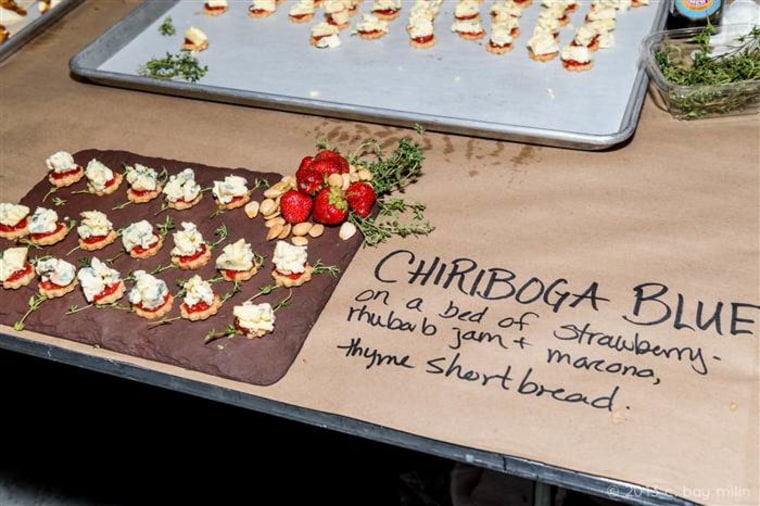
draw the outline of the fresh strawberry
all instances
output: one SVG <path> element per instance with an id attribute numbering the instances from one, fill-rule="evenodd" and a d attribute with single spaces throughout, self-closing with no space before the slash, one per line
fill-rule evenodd
<path id="1" fill-rule="evenodd" d="M 309 195 L 314 195 L 323 187 L 327 185 L 327 179 L 331 174 L 338 173 L 349 173 L 349 165 L 347 160 L 337 152 L 329 150 L 322 150 L 313 157 L 308 156 L 303 158 L 296 174 L 297 183 L 299 190 Z"/>
<path id="2" fill-rule="evenodd" d="M 346 192 L 346 199 L 351 210 L 357 215 L 362 218 L 369 216 L 372 207 L 376 199 L 376 195 L 372 186 L 365 182 L 355 182 L 350 185 Z"/>
<path id="3" fill-rule="evenodd" d="M 308 195 L 315 195 L 324 185 L 324 177 L 316 172 L 311 167 L 313 158 L 307 155 L 301 162 L 298 170 L 295 175 L 298 188 L 300 191 Z"/>
<path id="4" fill-rule="evenodd" d="M 338 225 L 344 222 L 348 215 L 348 205 L 343 192 L 340 188 L 332 187 L 326 187 L 319 191 L 315 199 L 313 217 L 314 221 L 326 225 Z"/>
<path id="5" fill-rule="evenodd" d="M 295 224 L 307 221 L 314 204 L 312 197 L 299 191 L 291 189 L 285 192 L 280 199 L 280 206 L 281 214 L 287 223 Z"/>
<path id="6" fill-rule="evenodd" d="M 340 167 L 334 161 L 325 159 L 319 160 L 315 159 L 310 166 L 310 170 L 321 178 L 324 183 L 331 174 L 339 173 Z"/>
<path id="7" fill-rule="evenodd" d="M 305 156 L 301 161 L 299 165 L 299 170 L 306 167 L 310 166 L 314 158 L 315 157 L 309 156 Z"/>
<path id="8" fill-rule="evenodd" d="M 339 153 L 335 151 L 329 150 L 321 150 L 315 155 L 314 160 L 330 160 L 339 168 L 338 173 L 349 173 L 349 164 L 345 157 L 344 157 Z"/>
<path id="9" fill-rule="evenodd" d="M 320 161 L 317 167 L 324 168 L 328 175 L 334 173 L 349 173 L 349 163 L 344 157 L 335 151 L 327 150 L 321 150 L 314 156 L 314 162 Z"/>

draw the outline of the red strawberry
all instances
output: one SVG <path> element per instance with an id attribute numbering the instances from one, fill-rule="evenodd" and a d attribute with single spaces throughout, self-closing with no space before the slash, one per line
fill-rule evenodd
<path id="1" fill-rule="evenodd" d="M 311 156 L 305 156 L 301 161 L 299 165 L 299 170 L 303 168 L 307 167 L 312 163 L 313 157 Z"/>
<path id="2" fill-rule="evenodd" d="M 326 187 L 319 191 L 315 199 L 313 218 L 315 222 L 327 225 L 338 225 L 344 222 L 348 215 L 348 205 L 343 192 L 340 188 L 332 187 Z"/>
<path id="3" fill-rule="evenodd" d="M 281 214 L 287 223 L 295 224 L 307 221 L 313 207 L 314 203 L 310 196 L 299 191 L 290 189 L 281 196 L 280 203 Z"/>
<path id="4" fill-rule="evenodd" d="M 355 182 L 350 185 L 346 192 L 346 199 L 351 210 L 360 217 L 365 218 L 369 215 L 372 207 L 376 199 L 376 195 L 372 186 L 365 182 Z"/>
<path id="5" fill-rule="evenodd" d="M 324 183 L 330 175 L 336 173 L 340 173 L 340 167 L 334 161 L 325 159 L 319 160 L 315 159 L 310 166 L 310 170 L 317 174 L 321 179 Z"/>
<path id="6" fill-rule="evenodd" d="M 314 162 L 320 161 L 318 166 L 325 169 L 328 175 L 334 173 L 349 173 L 349 163 L 344 157 L 335 151 L 327 150 L 321 150 L 314 156 Z"/>
<path id="7" fill-rule="evenodd" d="M 308 156 L 303 158 L 296 174 L 296 178 L 298 187 L 301 191 L 310 195 L 315 195 L 322 187 L 326 186 L 327 179 L 331 174 L 338 173 L 349 173 L 349 165 L 347 160 L 337 152 L 329 150 L 322 150 L 313 157 Z"/>
<path id="8" fill-rule="evenodd" d="M 325 149 L 320 151 L 315 155 L 314 160 L 331 160 L 338 165 L 340 169 L 339 172 L 342 173 L 349 173 L 349 164 L 347 160 L 339 153 L 335 151 Z"/>
<path id="9" fill-rule="evenodd" d="M 313 158 L 309 156 L 303 158 L 295 175 L 298 188 L 300 191 L 309 195 L 315 195 L 324 184 L 324 177 L 320 174 L 316 173 L 311 167 Z"/>

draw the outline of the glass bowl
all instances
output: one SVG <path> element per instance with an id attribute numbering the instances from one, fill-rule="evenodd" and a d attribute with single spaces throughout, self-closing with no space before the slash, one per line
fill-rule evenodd
<path id="1" fill-rule="evenodd" d="M 700 85 L 679 85 L 666 78 L 658 64 L 658 54 L 669 54 L 671 61 L 680 60 L 685 65 L 690 65 L 694 54 L 700 47 L 695 38 L 704 29 L 700 27 L 658 31 L 651 34 L 642 41 L 642 58 L 646 66 L 648 73 L 662 100 L 664 107 L 677 119 L 693 119 L 731 115 L 754 114 L 760 111 L 760 80 L 741 81 L 723 84 Z M 711 54 L 715 56 L 725 53 L 740 44 L 742 37 L 746 36 L 756 25 L 750 24 L 730 24 L 717 27 L 718 32 L 710 38 Z"/>

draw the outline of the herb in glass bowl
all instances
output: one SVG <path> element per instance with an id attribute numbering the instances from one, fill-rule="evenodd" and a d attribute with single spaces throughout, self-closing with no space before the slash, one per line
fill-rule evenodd
<path id="1" fill-rule="evenodd" d="M 715 54 L 711 42 L 712 37 L 719 30 L 713 26 L 707 26 L 693 36 L 691 41 L 672 39 L 664 39 L 654 53 L 655 61 L 664 77 L 673 88 L 667 92 L 670 108 L 679 117 L 690 119 L 736 112 L 760 104 L 760 87 L 757 82 L 760 78 L 760 26 L 755 26 L 746 34 L 738 37 L 719 54 Z"/>

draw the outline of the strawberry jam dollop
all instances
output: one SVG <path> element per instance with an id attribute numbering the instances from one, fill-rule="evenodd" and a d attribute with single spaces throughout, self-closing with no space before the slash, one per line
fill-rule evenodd
<path id="1" fill-rule="evenodd" d="M 163 298 L 161 304 L 160 304 L 153 308 L 147 308 L 140 303 L 134 305 L 137 307 L 141 310 L 145 312 L 149 312 L 151 313 L 156 312 L 164 307 L 169 299 L 170 295 L 170 294 L 167 293 Z"/>
<path id="2" fill-rule="evenodd" d="M 97 304 L 100 301 L 109 296 L 113 294 L 119 289 L 121 283 L 120 281 L 108 286 L 101 292 L 97 294 L 93 297 L 93 302 Z"/>
<path id="3" fill-rule="evenodd" d="M 11 283 L 19 280 L 28 275 L 32 272 L 33 268 L 30 263 L 26 263 L 23 269 L 13 272 L 6 280 L 6 282 Z"/>
<path id="4" fill-rule="evenodd" d="M 185 303 L 182 304 L 182 306 L 185 310 L 185 311 L 189 313 L 193 313 L 200 312 L 208 310 L 212 306 L 204 301 L 199 301 L 199 302 L 191 306 Z"/>
<path id="5" fill-rule="evenodd" d="M 205 244 L 201 244 L 201 246 L 196 252 L 191 255 L 182 256 L 184 255 L 178 256 L 178 261 L 184 264 L 189 263 L 201 257 L 206 252 L 207 248 Z"/>
<path id="6" fill-rule="evenodd" d="M 83 170 L 81 167 L 76 167 L 76 168 L 62 172 L 57 172 L 53 171 L 51 174 L 52 179 L 57 180 L 63 179 L 67 177 L 75 175 L 79 173 Z"/>
<path id="7" fill-rule="evenodd" d="M 5 233 L 17 231 L 27 227 L 28 223 L 28 217 L 24 217 L 23 219 L 19 221 L 16 225 L 7 225 L 0 223 L 0 231 Z"/>
<path id="8" fill-rule="evenodd" d="M 53 231 L 49 232 L 31 234 L 31 239 L 34 241 L 38 241 L 55 234 L 60 232 L 65 226 L 63 223 L 58 223 Z"/>
<path id="9" fill-rule="evenodd" d="M 150 245 L 146 248 L 145 248 L 140 245 L 135 246 L 132 250 L 132 254 L 140 255 L 145 253 L 154 247 L 159 242 L 159 238 L 154 233 L 154 241 L 152 241 Z"/>

